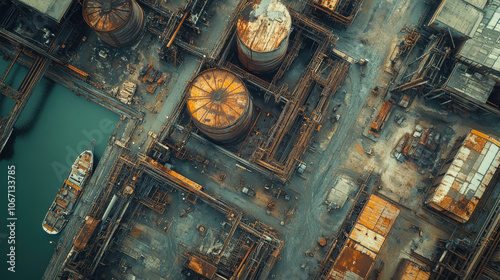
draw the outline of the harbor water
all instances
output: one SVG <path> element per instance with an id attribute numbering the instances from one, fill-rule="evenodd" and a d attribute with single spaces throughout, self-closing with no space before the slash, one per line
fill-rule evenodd
<path id="1" fill-rule="evenodd" d="M 42 222 L 48 209 L 62 185 L 62 182 L 68 174 L 71 165 L 79 154 L 95 139 L 94 152 L 94 169 L 99 160 L 119 119 L 118 115 L 96 104 L 79 97 L 64 87 L 44 78 L 36 88 L 15 126 L 14 132 L 0 157 L 1 214 L 0 237 L 0 254 L 1 264 L 0 279 L 41 279 L 57 244 L 59 236 L 46 234 L 42 228 Z M 5 81 L 15 89 L 20 84 L 27 72 L 26 68 L 15 65 Z M 14 104 L 12 100 L 0 94 L 0 116 L 5 117 Z M 0 58 L 0 74 L 7 68 L 8 62 Z M 10 166 L 15 166 L 15 174 L 8 178 L 8 171 Z M 15 192 L 8 193 L 8 185 L 15 185 Z M 15 272 L 9 271 L 13 263 L 9 263 L 13 258 L 15 262 Z M 9 205 L 9 200 L 15 197 L 15 202 Z"/>

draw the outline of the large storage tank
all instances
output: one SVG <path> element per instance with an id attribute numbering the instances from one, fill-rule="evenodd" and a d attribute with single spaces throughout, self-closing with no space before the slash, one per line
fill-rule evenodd
<path id="1" fill-rule="evenodd" d="M 288 46 L 289 36 L 291 29 L 291 17 L 285 5 L 278 0 L 259 0 L 248 4 L 243 10 L 238 20 L 237 27 L 237 36 L 238 56 L 240 61 L 245 67 L 254 72 L 266 72 L 274 69 L 278 67 L 285 56 Z"/>
<path id="2" fill-rule="evenodd" d="M 188 89 L 187 106 L 188 111 L 195 125 L 206 135 L 212 139 L 219 142 L 231 142 L 247 134 L 253 120 L 253 103 L 245 84 L 234 74 L 228 71 L 214 68 L 203 71 L 197 76 L 190 85 Z"/>
<path id="3" fill-rule="evenodd" d="M 135 0 L 84 0 L 82 9 L 84 19 L 86 22 L 106 44 L 115 47 L 129 46 L 136 42 L 140 35 L 145 23 L 144 17 L 144 13 L 142 9 Z"/>

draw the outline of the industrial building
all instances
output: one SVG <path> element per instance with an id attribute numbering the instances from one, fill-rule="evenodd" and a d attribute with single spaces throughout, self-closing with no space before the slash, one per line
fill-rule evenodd
<path id="1" fill-rule="evenodd" d="M 400 268 L 398 273 L 399 274 L 395 276 L 395 279 L 402 280 L 426 280 L 430 278 L 430 273 L 420 266 L 411 261 L 405 259 L 401 261 Z"/>
<path id="2" fill-rule="evenodd" d="M 332 269 L 325 279 L 366 279 L 369 275 L 375 262 L 377 255 L 384 243 L 387 236 L 399 213 L 399 209 L 393 205 L 376 195 L 371 195 L 353 227 L 351 232 L 334 264 Z M 337 242 L 336 246 L 340 245 Z"/>
<path id="3" fill-rule="evenodd" d="M 441 105 L 455 110 L 476 111 L 499 114 L 499 101 L 497 85 L 499 76 L 498 67 L 498 51 L 496 42 L 499 37 L 497 22 L 500 14 L 499 3 L 495 1 L 472 1 L 459 0 L 455 1 L 442 1 L 434 12 L 427 25 L 434 34 L 430 36 L 426 45 L 407 69 L 408 74 L 404 76 L 396 90 L 405 91 L 415 88 L 419 89 L 425 98 L 432 100 L 437 99 L 441 100 Z"/>
<path id="4" fill-rule="evenodd" d="M 467 222 L 470 218 L 483 195 L 487 190 L 500 164 L 500 142 L 478 131 L 472 130 L 462 142 L 457 143 L 443 166 L 441 170 L 435 178 L 431 190 L 431 194 L 426 203 L 431 207 L 441 212 L 462 223 Z"/>
<path id="5" fill-rule="evenodd" d="M 327 15 L 333 19 L 333 21 L 340 23 L 342 25 L 346 26 L 350 25 L 356 16 L 364 0 L 347 1 L 343 0 L 311 0 L 310 3 L 314 8 Z"/>
<path id="6" fill-rule="evenodd" d="M 497 46 L 500 3 L 496 0 L 389 1 L 255 0 L 123 0 L 45 1 L 10 0 L 0 3 L 0 53 L 9 64 L 0 77 L 1 98 L 11 99 L 14 106 L 0 109 L 0 148 L 7 147 L 18 119 L 40 80 L 45 77 L 70 89 L 73 93 L 112 111 L 120 117 L 77 207 L 60 237 L 42 279 L 343 279 L 499 279 L 500 201 L 499 177 L 500 145 Z M 29 69 L 21 85 L 13 85 L 8 78 L 17 64 Z"/>

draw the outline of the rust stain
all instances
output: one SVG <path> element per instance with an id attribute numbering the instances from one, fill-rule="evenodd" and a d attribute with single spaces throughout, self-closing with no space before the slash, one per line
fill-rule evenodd
<path id="1" fill-rule="evenodd" d="M 225 128 L 233 125 L 248 111 L 250 100 L 248 92 L 243 82 L 236 76 L 232 73 L 224 70 L 214 69 L 208 69 L 195 78 L 188 91 L 187 104 L 188 111 L 194 120 L 206 126 L 218 128 Z"/>
<path id="2" fill-rule="evenodd" d="M 363 279 L 368 276 L 377 256 L 378 252 L 383 245 L 386 238 L 400 211 L 397 207 L 387 201 L 376 195 L 371 195 L 368 202 L 363 209 L 354 227 L 349 236 L 341 253 L 335 262 L 332 271 L 330 271 L 330 278 L 337 279 L 344 279 L 345 273 L 348 271 L 356 274 Z"/>
<path id="3" fill-rule="evenodd" d="M 192 257 L 188 265 L 188 267 L 196 273 L 205 277 L 209 279 L 213 278 L 217 270 L 217 268 L 213 265 L 202 259 L 195 256 L 192 256 Z"/>
<path id="4" fill-rule="evenodd" d="M 408 260 L 405 270 L 404 274 L 401 278 L 401 280 L 426 280 L 430 278 L 430 273 L 422 270 L 421 267 L 414 263 Z"/>
<path id="5" fill-rule="evenodd" d="M 356 149 L 358 152 L 358 153 L 363 154 L 364 154 L 364 152 L 362 146 L 358 143 L 357 142 Z"/>
<path id="6" fill-rule="evenodd" d="M 131 230 L 130 235 L 135 238 L 139 236 L 142 232 L 143 231 L 142 227 L 138 225 L 134 225 L 134 226 Z"/>
<path id="7" fill-rule="evenodd" d="M 472 129 L 463 142 L 451 164 L 443 177 L 438 180 L 439 185 L 428 200 L 429 205 L 439 211 L 443 212 L 455 220 L 463 223 L 469 220 L 484 192 L 489 184 L 492 177 L 491 168 L 495 169 L 499 168 L 493 162 L 500 158 L 497 154 L 485 174 L 479 173 L 479 165 L 478 161 L 482 159 L 481 154 L 488 153 L 489 149 L 486 145 L 489 142 L 493 145 L 499 146 L 499 142 L 485 134 Z M 478 165 L 473 169 L 466 166 Z"/>
<path id="8" fill-rule="evenodd" d="M 84 19 L 90 27 L 97 31 L 107 32 L 117 30 L 126 24 L 132 15 L 132 1 L 130 0 L 102 1 L 96 0 L 85 0 L 82 9 Z"/>
<path id="9" fill-rule="evenodd" d="M 352 248 L 348 247 L 344 247 L 336 262 L 335 261 L 334 269 L 332 275 L 340 276 L 340 277 L 344 276 L 346 271 L 352 272 L 358 275 L 363 278 L 363 279 L 367 277 L 375 261 L 368 255 L 360 252 Z"/>
<path id="10" fill-rule="evenodd" d="M 464 145 L 466 147 L 479 153 L 481 152 L 485 144 L 487 143 L 488 139 L 472 133 L 466 138 Z"/>
<path id="11" fill-rule="evenodd" d="M 358 223 L 359 223 L 374 231 L 383 236 L 386 237 L 395 220 L 400 212 L 398 208 L 390 203 L 379 197 L 375 195 L 372 195 L 369 200 L 358 219 Z"/>
<path id="12" fill-rule="evenodd" d="M 83 250 L 86 246 L 96 228 L 99 223 L 99 220 L 97 220 L 87 215 L 86 220 L 84 226 L 81 228 L 78 234 L 75 239 L 74 244 L 75 248 L 79 250 Z"/>
<path id="13" fill-rule="evenodd" d="M 287 39 L 291 29 L 291 17 L 285 5 L 277 0 L 265 0 L 251 3 L 250 3 L 244 8 L 237 22 L 237 34 L 243 44 L 252 50 L 262 52 L 268 52 L 277 49 L 285 39 Z"/>

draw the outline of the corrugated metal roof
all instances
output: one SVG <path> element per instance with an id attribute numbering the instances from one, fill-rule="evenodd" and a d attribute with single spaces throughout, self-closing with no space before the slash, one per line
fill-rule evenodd
<path id="1" fill-rule="evenodd" d="M 434 15 L 429 24 L 430 25 L 434 25 L 442 28 L 447 26 L 468 37 L 472 37 L 475 33 L 483 17 L 483 14 L 481 10 L 463 0 L 443 0 Z"/>
<path id="2" fill-rule="evenodd" d="M 454 91 L 469 97 L 481 103 L 485 104 L 487 101 L 496 83 L 493 79 L 489 77 L 476 72 L 469 71 L 468 67 L 466 65 L 459 63 L 455 67 L 446 85 L 446 87 Z"/>
<path id="3" fill-rule="evenodd" d="M 407 261 L 406 267 L 404 269 L 405 271 L 403 275 L 400 279 L 401 280 L 428 280 L 430 277 L 430 273 L 428 272 L 423 271 L 421 267 L 420 267 L 416 264 L 410 261 Z"/>
<path id="4" fill-rule="evenodd" d="M 358 223 L 362 224 L 368 228 L 385 237 L 388 233 L 399 213 L 399 209 L 390 203 L 379 197 L 375 195 L 372 195 L 366 205 L 363 211 L 358 219 Z"/>
<path id="5" fill-rule="evenodd" d="M 17 0 L 26 5 L 31 7 L 45 15 L 59 22 L 65 14 L 73 0 L 42 0 L 44 1 L 38 0 Z"/>
<path id="6" fill-rule="evenodd" d="M 196 256 L 192 256 L 187 266 L 189 268 L 195 272 L 196 273 L 205 277 L 209 279 L 213 278 L 217 270 L 217 268 L 213 265 L 206 261 Z"/>
<path id="7" fill-rule="evenodd" d="M 484 16 L 477 30 L 472 37 L 472 38 L 466 41 L 457 53 L 457 57 L 462 59 L 466 62 L 472 62 L 477 63 L 485 67 L 498 71 L 500 71 L 500 44 L 498 43 L 500 39 L 500 0 L 492 0 L 484 9 Z"/>
<path id="8" fill-rule="evenodd" d="M 372 230 L 368 229 L 368 228 L 358 223 L 356 223 L 353 230 L 351 232 L 349 238 L 370 250 L 376 253 L 378 253 L 383 244 L 385 240 L 384 236 L 381 235 Z"/>
<path id="9" fill-rule="evenodd" d="M 371 195 L 354 226 L 345 245 L 341 253 L 337 259 L 330 274 L 330 279 L 352 279 L 346 278 L 349 274 L 352 277 L 356 276 L 360 279 L 365 279 L 368 275 L 380 249 L 383 245 L 386 238 L 400 211 L 397 207 L 376 195 Z"/>
<path id="10" fill-rule="evenodd" d="M 375 261 L 369 256 L 349 247 L 344 247 L 341 252 L 334 265 L 332 272 L 329 277 L 331 279 L 362 279 L 367 277 Z M 350 278 L 345 277 L 350 275 Z M 357 276 L 357 278 L 353 277 Z"/>
<path id="11" fill-rule="evenodd" d="M 466 2 L 480 9 L 483 9 L 485 6 L 488 0 L 463 0 Z"/>
<path id="12" fill-rule="evenodd" d="M 438 183 L 438 186 L 427 202 L 432 207 L 440 211 L 444 211 L 454 219 L 461 222 L 465 222 L 469 219 L 496 171 L 500 161 L 500 143 L 492 138 L 476 130 L 472 130 L 463 142 L 448 169 Z"/>

